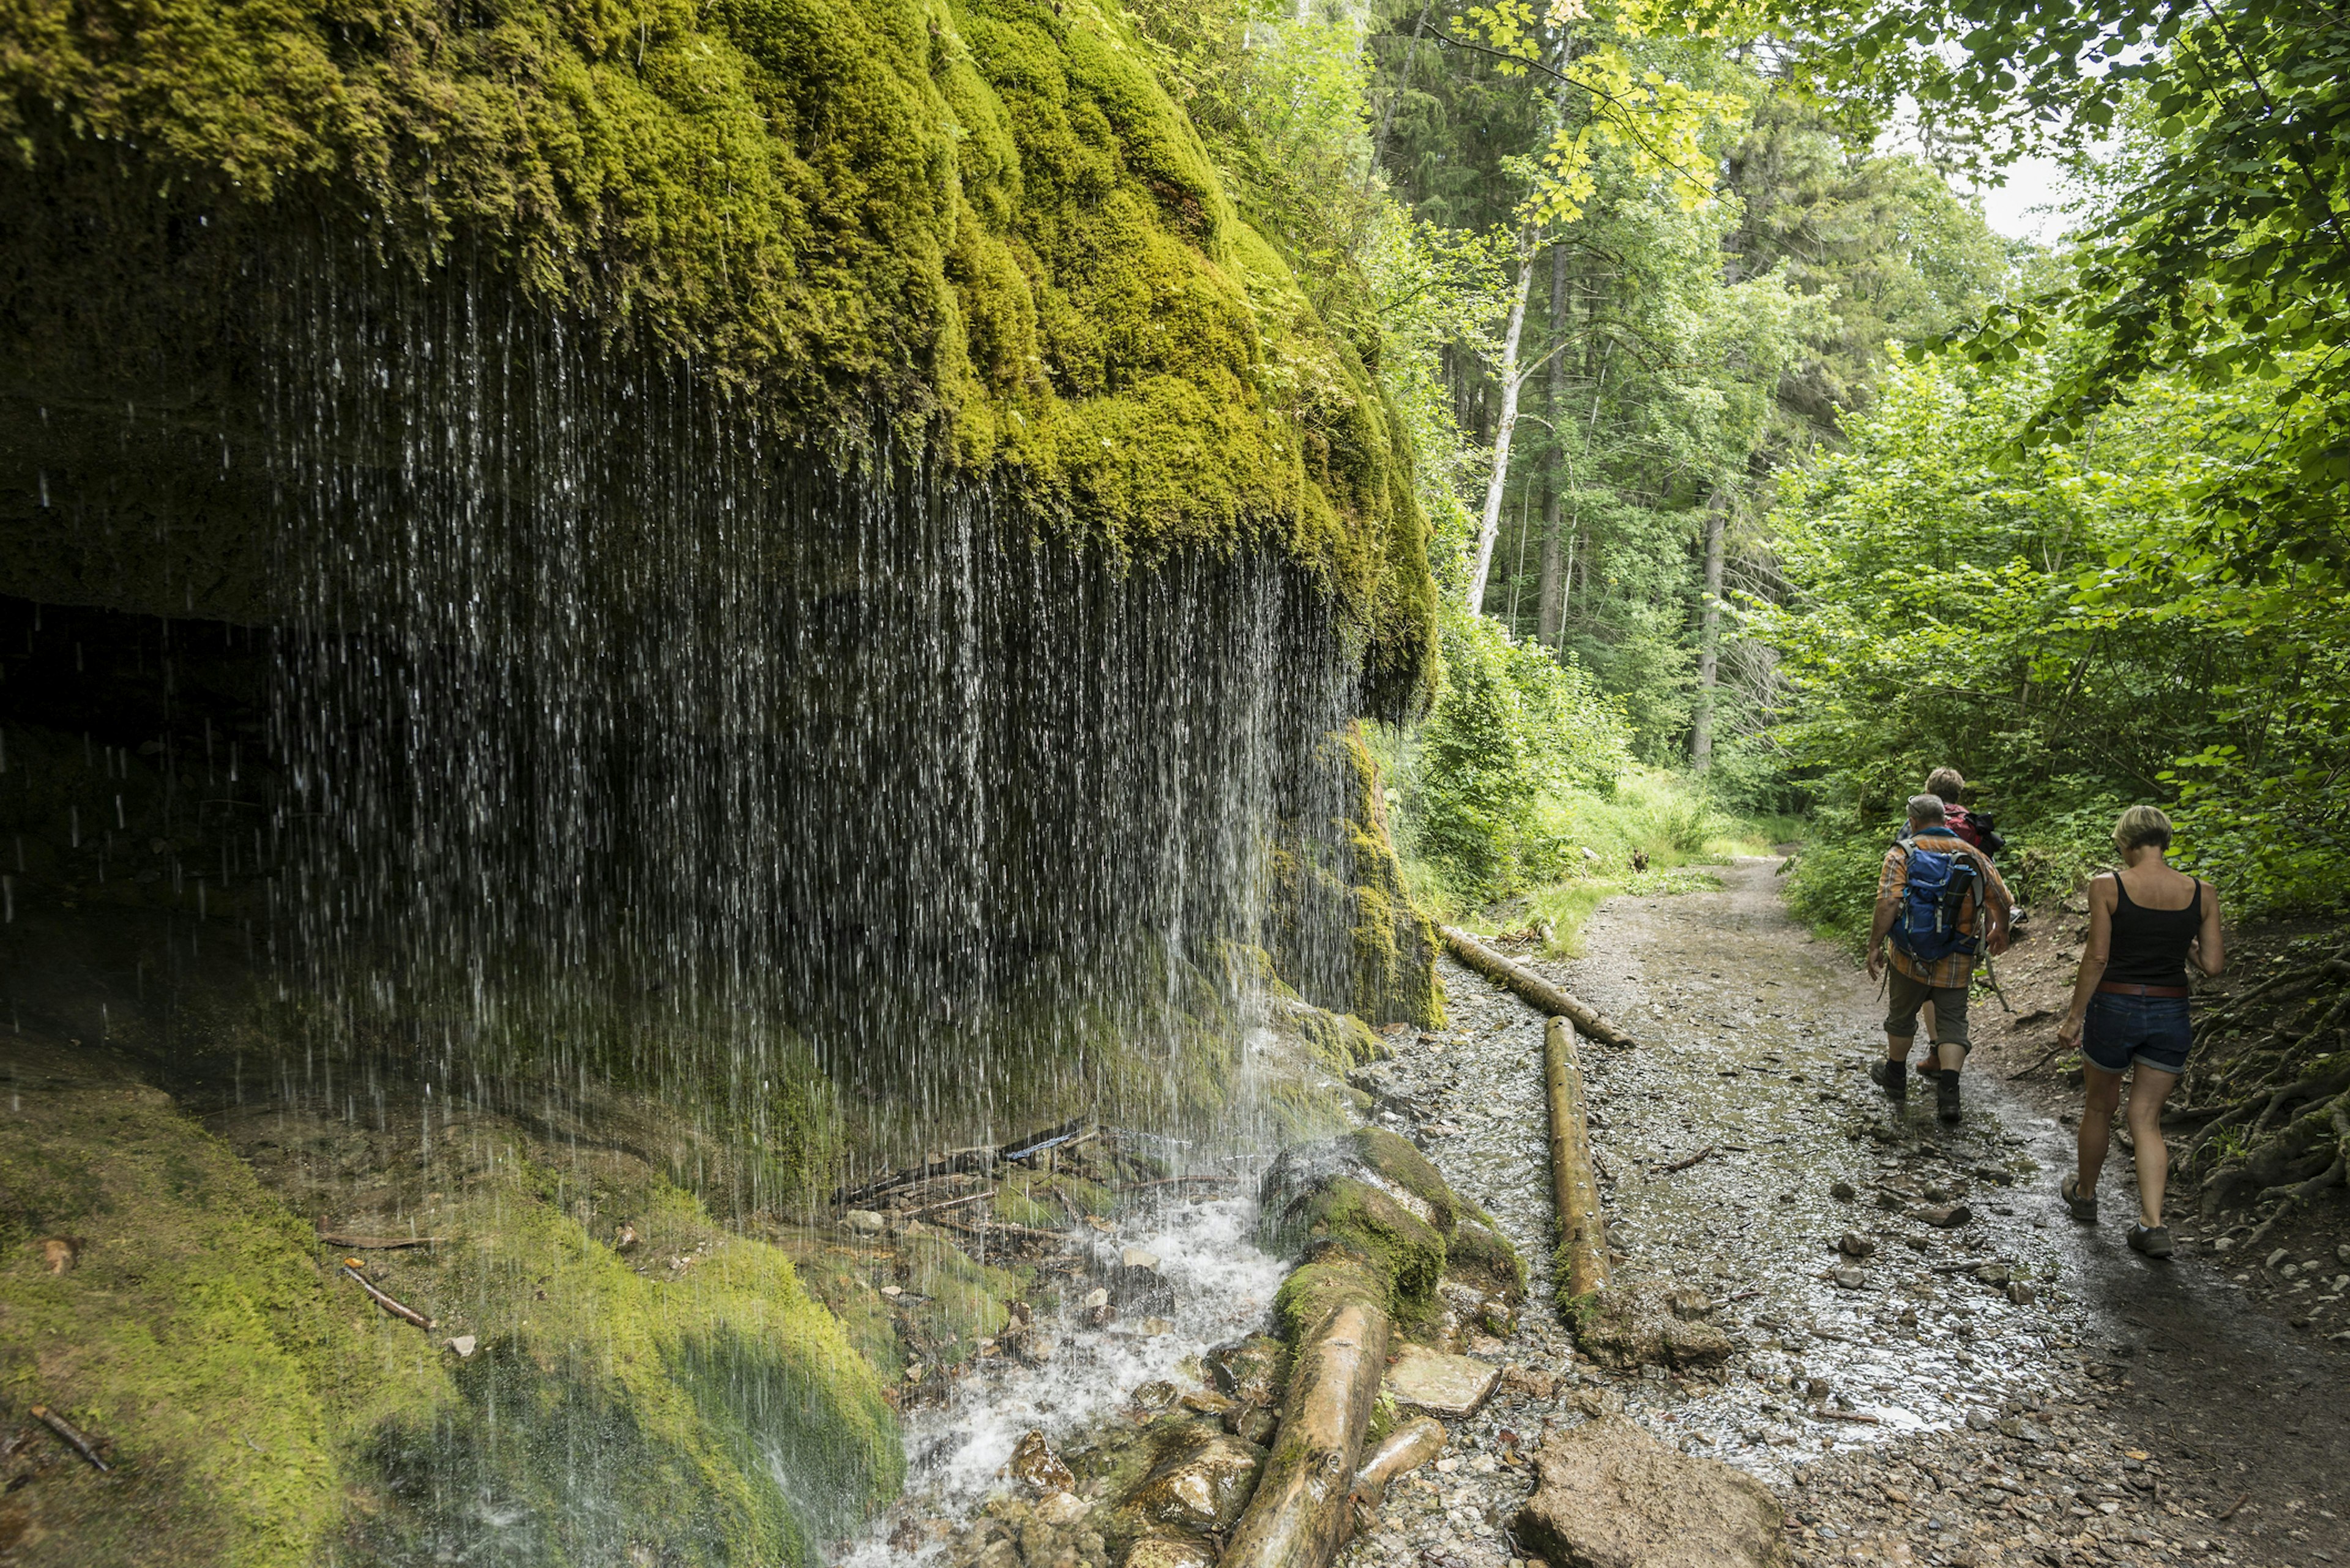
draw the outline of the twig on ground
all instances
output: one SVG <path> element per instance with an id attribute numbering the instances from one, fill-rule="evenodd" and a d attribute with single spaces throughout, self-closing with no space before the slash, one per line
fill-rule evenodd
<path id="1" fill-rule="evenodd" d="M 322 1228 L 317 1231 L 317 1240 L 323 1244 L 348 1250 L 397 1250 L 440 1245 L 442 1239 L 436 1237 L 374 1237 L 328 1231 Z"/>
<path id="2" fill-rule="evenodd" d="M 2215 1520 L 2222 1521 L 2229 1520 L 2253 1496 L 2248 1491 L 2236 1499 L 2226 1510 L 2214 1516 Z"/>
<path id="3" fill-rule="evenodd" d="M 899 1211 L 898 1218 L 909 1219 L 919 1218 L 991 1199 L 996 1195 L 993 1188 L 983 1188 L 978 1191 L 910 1210 Z"/>
<path id="4" fill-rule="evenodd" d="M 110 1473 L 112 1467 L 100 1458 L 90 1439 L 44 1405 L 30 1406 L 30 1414 L 46 1426 L 78 1455 L 100 1473 Z"/>
<path id="5" fill-rule="evenodd" d="M 1173 1177 L 1149 1180 L 1118 1184 L 1114 1190 L 1122 1192 L 1136 1191 L 1181 1185 L 1228 1185 L 1237 1183 L 1241 1179 L 1234 1176 L 1204 1175 Z"/>
<path id="6" fill-rule="evenodd" d="M 1709 1146 L 1696 1154 L 1678 1162 L 1658 1168 L 1657 1174 L 1672 1174 L 1690 1168 L 1704 1160 L 1715 1152 L 1713 1146 Z"/>
<path id="7" fill-rule="evenodd" d="M 2008 1081 L 2015 1081 L 2025 1077 L 2037 1071 L 2057 1055 L 2070 1048 L 2061 1040 L 2026 1067 L 2007 1075 Z"/>
<path id="8" fill-rule="evenodd" d="M 421 1329 L 430 1330 L 436 1326 L 435 1320 L 421 1314 L 383 1292 L 364 1276 L 357 1259 L 345 1259 L 341 1272 L 356 1282 L 384 1311 Z"/>

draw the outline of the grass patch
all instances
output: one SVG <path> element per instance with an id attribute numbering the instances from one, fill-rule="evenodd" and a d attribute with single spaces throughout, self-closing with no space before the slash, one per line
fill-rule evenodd
<path id="1" fill-rule="evenodd" d="M 1643 769 L 1627 773 L 1607 791 L 1571 788 L 1545 794 L 1535 808 L 1544 829 L 1570 845 L 1568 874 L 1518 891 L 1497 902 L 1477 902 L 1449 886 L 1440 867 L 1412 851 L 1409 820 L 1402 825 L 1405 885 L 1419 901 L 1447 921 L 1482 935 L 1534 930 L 1542 934 L 1542 950 L 1547 956 L 1580 956 L 1582 927 L 1602 902 L 1618 895 L 1663 896 L 1718 890 L 1723 881 L 1711 868 L 1741 856 L 1761 856 L 1805 835 L 1803 820 L 1786 816 L 1748 816 L 1723 810 L 1708 796 L 1701 779 L 1667 770 Z"/>

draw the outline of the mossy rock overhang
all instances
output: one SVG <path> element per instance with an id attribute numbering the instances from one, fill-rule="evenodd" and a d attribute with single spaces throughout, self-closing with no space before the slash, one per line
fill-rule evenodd
<path id="1" fill-rule="evenodd" d="M 100 7 L 36 5 L 13 16 L 0 57 L 0 272 L 12 302 L 0 315 L 0 592 L 159 612 L 267 619 L 266 484 L 236 447 L 268 435 L 273 295 L 282 281 L 334 256 L 348 288 L 411 297 L 443 279 L 564 325 L 612 359 L 683 369 L 700 392 L 833 462 L 868 462 L 886 445 L 1016 503 L 1036 529 L 1146 566 L 1185 550 L 1273 547 L 1315 574 L 1360 635 L 1371 702 L 1393 708 L 1423 691 L 1435 602 L 1404 435 L 1357 348 L 1321 323 L 1277 253 L 1236 214 L 1198 140 L 1116 8 L 1098 0 L 505 0 L 478 5 L 406 0 L 359 9 L 319 0 L 158 0 L 131 17 Z M 196 558 L 173 583 L 119 558 L 143 536 Z"/>

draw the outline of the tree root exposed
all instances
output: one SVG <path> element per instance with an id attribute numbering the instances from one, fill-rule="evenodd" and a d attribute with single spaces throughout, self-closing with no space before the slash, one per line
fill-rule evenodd
<path id="1" fill-rule="evenodd" d="M 2239 1047 L 2219 1070 L 2199 1072 L 2191 1086 L 2203 1112 L 2217 1111 L 2189 1144 L 2182 1164 L 2202 1174 L 2205 1213 L 2244 1205 L 2276 1205 L 2243 1245 L 2258 1245 L 2284 1220 L 2350 1179 L 2350 1053 L 2342 1049 L 2346 1019 L 2350 1021 L 2350 945 L 2282 971 L 2210 1012 L 2196 1030 L 2199 1049 L 2224 1038 Z"/>

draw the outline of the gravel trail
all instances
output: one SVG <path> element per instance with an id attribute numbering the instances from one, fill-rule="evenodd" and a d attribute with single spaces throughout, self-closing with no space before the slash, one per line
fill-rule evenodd
<path id="1" fill-rule="evenodd" d="M 1618 1281 L 1668 1281 L 1705 1290 L 1736 1350 L 1720 1376 L 1610 1377 L 1575 1357 L 1549 1298 L 1550 1216 L 1538 1018 L 1506 992 L 1448 962 L 1451 1027 L 1409 1043 L 1375 1075 L 1382 1119 L 1415 1138 L 1461 1191 L 1485 1203 L 1533 1265 L 1534 1293 L 1516 1335 L 1471 1348 L 1514 1369 L 1484 1413 L 1455 1425 L 1448 1457 L 1401 1483 L 1347 1562 L 1493 1568 L 1522 1561 L 1507 1528 L 1530 1483 L 1517 1455 L 1544 1431 L 1618 1405 L 1662 1440 L 1752 1471 L 1783 1491 L 1797 1562 L 2305 1564 L 2350 1561 L 2340 1474 L 2350 1455 L 2342 1358 L 2248 1328 L 2197 1264 L 2150 1265 L 2122 1246 L 2126 1158 L 2109 1168 L 2106 1225 L 2074 1226 L 2054 1198 L 2069 1133 L 1982 1075 L 1969 1076 L 1966 1115 L 1955 1127 L 1935 1120 L 1930 1084 L 1895 1107 L 1864 1075 L 1882 1046 L 1881 1003 L 1866 978 L 1786 916 L 1770 859 L 1724 867 L 1721 891 L 1614 899 L 1590 922 L 1583 960 L 1542 966 L 1638 1034 L 1638 1050 L 1582 1044 Z M 2263 1469 L 2243 1458 L 2282 1403 L 2295 1429 L 2282 1462 Z M 1928 1215 L 1956 1205 L 1969 1217 L 1942 1226 Z"/>

